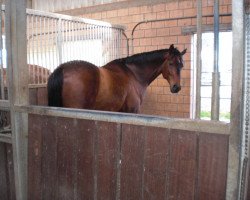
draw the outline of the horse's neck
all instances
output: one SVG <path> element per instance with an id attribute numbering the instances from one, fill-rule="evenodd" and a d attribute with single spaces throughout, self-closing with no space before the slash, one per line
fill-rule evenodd
<path id="1" fill-rule="evenodd" d="M 161 65 L 157 66 L 157 65 L 142 66 L 138 66 L 133 64 L 128 64 L 127 66 L 134 75 L 137 80 L 142 84 L 146 86 L 150 85 L 150 83 L 154 81 L 161 73 Z"/>

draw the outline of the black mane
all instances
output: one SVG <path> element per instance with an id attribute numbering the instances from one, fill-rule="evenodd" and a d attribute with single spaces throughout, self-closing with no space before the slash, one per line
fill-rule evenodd
<path id="1" fill-rule="evenodd" d="M 170 50 L 168 49 L 160 49 L 162 50 L 157 50 L 148 52 L 140 53 L 134 55 L 119 59 L 114 60 L 113 62 L 117 62 L 121 63 L 121 62 L 125 64 L 129 64 L 142 65 L 146 63 L 162 63 L 164 60 L 164 55 Z M 181 54 L 177 48 L 174 48 L 171 52 L 172 55 L 177 56 L 181 55 Z"/>

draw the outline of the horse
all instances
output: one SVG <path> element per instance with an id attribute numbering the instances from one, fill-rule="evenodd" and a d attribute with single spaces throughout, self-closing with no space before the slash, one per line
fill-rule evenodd
<path id="1" fill-rule="evenodd" d="M 163 49 L 137 54 L 127 57 L 114 60 L 101 67 L 98 67 L 88 62 L 82 61 L 70 61 L 62 64 L 50 75 L 47 86 L 48 94 L 48 106 L 61 107 L 110 111 L 117 112 L 138 113 L 147 87 L 161 74 L 169 82 L 171 93 L 177 93 L 181 90 L 180 79 L 183 66 L 183 61 L 182 57 L 186 52 L 187 48 L 181 52 L 172 44 L 169 49 Z"/>

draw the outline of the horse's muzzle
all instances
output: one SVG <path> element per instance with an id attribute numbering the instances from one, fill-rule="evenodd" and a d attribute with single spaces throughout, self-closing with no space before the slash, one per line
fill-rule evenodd
<path id="1" fill-rule="evenodd" d="M 181 90 L 181 86 L 179 86 L 175 84 L 175 86 L 174 84 L 171 88 L 171 92 L 173 93 L 177 93 Z"/>

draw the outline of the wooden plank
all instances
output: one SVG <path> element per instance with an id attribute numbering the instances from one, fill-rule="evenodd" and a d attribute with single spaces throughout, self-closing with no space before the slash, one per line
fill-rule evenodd
<path id="1" fill-rule="evenodd" d="M 38 100 L 37 95 L 37 89 L 35 88 L 29 88 L 29 101 L 30 105 L 38 105 L 37 100 Z"/>
<path id="2" fill-rule="evenodd" d="M 196 161 L 197 135 L 192 133 L 193 132 L 178 130 L 171 130 L 170 158 L 169 175 L 169 184 L 167 189 L 168 199 L 189 200 L 194 199 L 195 195 L 195 188 L 196 172 L 197 168 L 196 165 Z"/>
<path id="3" fill-rule="evenodd" d="M 13 152 L 12 148 L 13 149 L 11 144 L 6 144 L 7 160 L 8 177 L 8 191 L 9 195 L 8 200 L 16 200 L 16 196 L 15 181 L 14 167 L 13 158 Z"/>
<path id="4" fill-rule="evenodd" d="M 76 155 L 75 149 L 76 139 L 76 119 L 63 118 L 59 117 L 57 120 L 57 125 L 56 129 L 57 135 L 57 156 L 58 178 L 58 192 L 56 198 L 61 200 L 72 199 L 74 196 L 75 179 L 76 167 L 76 159 L 75 155 Z"/>
<path id="5" fill-rule="evenodd" d="M 128 125 L 122 124 L 122 131 L 121 154 L 121 176 L 120 191 L 121 199 L 127 200 L 128 199 L 142 199 L 143 191 L 142 193 L 143 183 L 143 171 L 144 155 L 145 133 L 146 129 L 142 126 Z"/>
<path id="6" fill-rule="evenodd" d="M 147 127 L 147 130 L 145 140 L 145 148 L 144 181 L 143 196 L 145 200 L 161 200 L 166 199 L 166 192 L 167 181 L 166 177 L 168 163 L 170 138 L 169 129 L 151 127 Z"/>
<path id="7" fill-rule="evenodd" d="M 228 145 L 229 140 L 228 136 L 212 134 L 205 133 L 201 133 L 199 139 L 199 158 L 198 181 L 198 186 L 197 191 L 198 199 L 207 200 L 224 200 L 226 197 L 226 184 L 227 174 L 228 152 Z"/>
<path id="8" fill-rule="evenodd" d="M 86 120 L 77 120 L 77 140 L 75 145 L 77 146 L 77 178 L 76 193 L 75 195 L 76 199 L 94 199 L 95 190 L 94 189 L 94 160 L 94 151 L 95 145 L 94 147 L 95 141 L 94 142 L 95 137 L 94 134 L 96 131 L 96 126 L 94 121 Z"/>
<path id="9" fill-rule="evenodd" d="M 7 165 L 7 156 L 6 147 L 5 143 L 0 143 L 0 199 L 8 199 L 9 194 L 8 193 L 8 184 Z"/>
<path id="10" fill-rule="evenodd" d="M 57 130 L 56 132 L 57 124 L 57 118 L 55 117 L 44 116 L 40 116 L 40 120 L 44 120 L 44 122 L 42 128 L 43 132 L 42 137 L 43 142 L 42 149 L 42 186 L 41 184 L 42 192 L 42 198 L 43 200 L 47 200 L 56 199 L 57 196 L 56 196 L 58 184 L 57 179 L 58 174 L 57 167 Z"/>
<path id="11" fill-rule="evenodd" d="M 29 115 L 28 136 L 28 199 L 32 200 L 36 199 L 37 200 L 42 199 L 41 192 L 41 182 L 42 178 L 41 169 L 42 143 L 42 125 L 43 121 L 41 116 L 32 114 Z"/>
<path id="12" fill-rule="evenodd" d="M 37 105 L 42 105 L 46 106 L 48 105 L 47 92 L 47 88 L 43 87 L 39 87 L 38 89 L 37 87 Z"/>
<path id="13" fill-rule="evenodd" d="M 98 138 L 97 149 L 98 152 L 96 152 L 98 156 L 97 159 L 97 199 L 102 200 L 110 199 L 108 200 L 116 199 L 117 173 L 117 166 L 119 163 L 120 138 L 121 126 L 118 124 L 98 121 L 97 124 L 98 133 L 97 138 Z"/>

